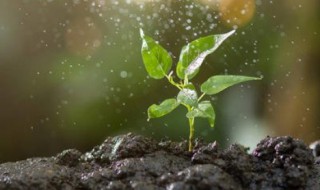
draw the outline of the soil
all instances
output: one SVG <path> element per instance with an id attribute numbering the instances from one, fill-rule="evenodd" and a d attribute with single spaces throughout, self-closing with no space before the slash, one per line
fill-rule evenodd
<path id="1" fill-rule="evenodd" d="M 231 190 L 252 189 L 273 189 L 277 190 L 286 189 L 320 189 L 320 141 L 314 143 L 310 148 L 301 141 L 288 136 L 280 137 L 267 137 L 259 143 L 252 153 L 248 153 L 248 149 L 238 144 L 233 144 L 228 149 L 221 150 L 216 142 L 207 144 L 197 140 L 193 153 L 187 151 L 187 142 L 178 143 L 169 141 L 158 142 L 152 139 L 130 133 L 123 135 L 107 138 L 102 144 L 83 154 L 75 149 L 66 150 L 54 157 L 42 158 L 33 158 L 12 163 L 4 163 L 0 165 L 0 189 L 116 189 L 161 190 L 167 189 L 172 190 L 219 189 Z"/>

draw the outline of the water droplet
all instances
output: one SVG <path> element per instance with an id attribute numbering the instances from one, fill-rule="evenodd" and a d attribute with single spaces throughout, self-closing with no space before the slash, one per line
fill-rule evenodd
<path id="1" fill-rule="evenodd" d="M 128 75 L 127 71 L 121 71 L 120 73 L 120 77 L 123 78 L 127 78 Z"/>

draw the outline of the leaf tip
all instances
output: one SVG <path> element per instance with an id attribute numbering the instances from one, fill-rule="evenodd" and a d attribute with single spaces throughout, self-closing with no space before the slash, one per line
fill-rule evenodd
<path id="1" fill-rule="evenodd" d="M 142 39 L 144 36 L 144 32 L 142 28 L 140 28 L 140 35 Z"/>
<path id="2" fill-rule="evenodd" d="M 259 76 L 261 77 L 253 77 L 253 80 L 262 80 L 263 78 L 263 76 Z"/>
<path id="3" fill-rule="evenodd" d="M 233 35 L 236 31 L 237 30 L 232 30 L 226 34 L 230 35 Z"/>
<path id="4" fill-rule="evenodd" d="M 228 32 L 222 35 L 225 37 L 222 39 L 224 40 L 228 38 L 236 32 L 236 30 L 232 30 Z"/>

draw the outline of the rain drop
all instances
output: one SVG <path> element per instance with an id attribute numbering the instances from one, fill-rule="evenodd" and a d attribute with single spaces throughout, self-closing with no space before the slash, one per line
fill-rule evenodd
<path id="1" fill-rule="evenodd" d="M 120 73 L 120 77 L 123 78 L 127 78 L 128 75 L 127 71 L 121 71 Z"/>

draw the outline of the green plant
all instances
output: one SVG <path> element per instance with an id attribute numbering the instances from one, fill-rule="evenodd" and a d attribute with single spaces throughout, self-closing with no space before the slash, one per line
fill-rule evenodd
<path id="1" fill-rule="evenodd" d="M 167 78 L 170 84 L 178 88 L 179 92 L 176 98 L 167 99 L 158 105 L 154 104 L 148 108 L 148 119 L 153 118 L 161 117 L 171 112 L 180 105 L 186 106 L 188 112 L 187 112 L 186 116 L 189 122 L 189 151 L 192 151 L 193 147 L 192 143 L 194 135 L 194 126 L 195 118 L 198 117 L 207 118 L 211 127 L 214 127 L 215 119 L 215 111 L 210 101 L 206 100 L 202 100 L 205 95 L 213 95 L 218 93 L 229 87 L 239 83 L 254 80 L 260 80 L 261 78 L 245 76 L 231 75 L 217 75 L 211 77 L 201 84 L 200 89 L 202 93 L 199 97 L 195 87 L 190 81 L 198 72 L 206 56 L 214 52 L 221 44 L 225 40 L 235 32 L 233 31 L 228 33 L 208 36 L 200 38 L 188 44 L 182 48 L 178 63 L 177 62 L 176 73 L 180 81 L 175 83 L 172 70 L 171 72 L 172 59 L 169 53 L 160 45 L 150 37 L 145 35 L 142 29 L 140 29 L 140 33 L 142 40 L 142 47 L 141 51 L 144 65 L 150 77 L 156 79 Z"/>

